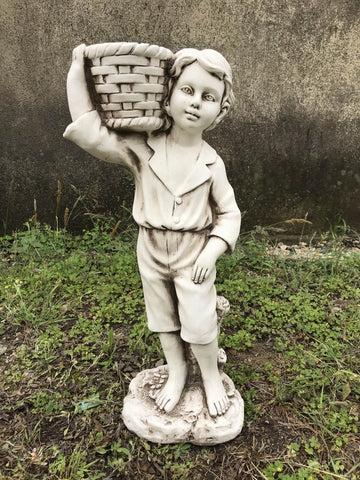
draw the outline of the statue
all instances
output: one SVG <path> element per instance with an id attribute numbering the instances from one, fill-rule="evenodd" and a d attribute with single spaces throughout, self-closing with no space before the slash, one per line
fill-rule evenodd
<path id="1" fill-rule="evenodd" d="M 118 44 L 81 45 L 75 48 L 67 82 L 68 103 L 73 123 L 67 127 L 64 136 L 97 158 L 120 165 L 131 171 L 135 179 L 134 218 L 139 226 L 137 257 L 142 281 L 149 329 L 158 333 L 167 365 L 142 372 L 131 382 L 130 391 L 124 402 L 123 419 L 128 428 L 148 440 L 165 443 L 189 441 L 200 445 L 215 444 L 232 439 L 241 431 L 243 420 L 243 402 L 232 381 L 218 367 L 218 322 L 227 300 L 217 298 L 214 284 L 216 275 L 215 265 L 219 256 L 234 249 L 240 227 L 240 213 L 221 158 L 202 138 L 203 132 L 215 127 L 226 115 L 233 101 L 231 68 L 225 58 L 215 50 L 182 49 L 174 55 L 162 47 L 123 42 Z M 91 72 L 95 82 L 94 92 L 89 91 L 84 68 L 85 57 L 92 60 Z M 98 97 L 103 104 L 99 112 L 94 109 L 93 98 Z"/>

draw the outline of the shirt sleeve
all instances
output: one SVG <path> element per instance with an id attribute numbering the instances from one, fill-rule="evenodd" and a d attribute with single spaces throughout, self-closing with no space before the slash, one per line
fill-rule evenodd
<path id="1" fill-rule="evenodd" d="M 218 156 L 213 168 L 213 182 L 211 192 L 211 200 L 213 205 L 214 217 L 213 227 L 210 233 L 211 236 L 217 236 L 223 239 L 229 246 L 229 252 L 233 251 L 240 231 L 241 219 L 241 214 L 236 202 L 233 189 L 228 181 L 224 164 L 221 158 Z"/>
<path id="2" fill-rule="evenodd" d="M 66 128 L 63 137 L 73 142 L 81 148 L 95 157 L 107 162 L 119 164 L 129 169 L 135 173 L 139 169 L 139 165 L 141 154 L 146 148 L 146 139 L 145 135 L 134 133 L 118 133 L 109 129 L 103 125 L 97 111 L 94 110 L 84 114 Z"/>

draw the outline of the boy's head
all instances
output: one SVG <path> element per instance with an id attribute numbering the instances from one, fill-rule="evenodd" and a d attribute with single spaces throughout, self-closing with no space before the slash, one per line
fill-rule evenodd
<path id="1" fill-rule="evenodd" d="M 165 105 L 169 102 L 175 85 L 178 79 L 186 67 L 196 62 L 205 70 L 218 78 L 224 82 L 224 92 L 221 104 L 220 112 L 215 121 L 206 129 L 209 130 L 215 127 L 224 117 L 228 112 L 234 101 L 232 77 L 231 67 L 225 58 L 217 51 L 210 49 L 199 50 L 191 48 L 186 48 L 176 52 L 173 63 L 169 71 L 169 78 L 167 88 L 167 92 L 164 98 Z M 168 130 L 172 124 L 172 119 L 166 115 L 165 124 L 163 130 Z"/>

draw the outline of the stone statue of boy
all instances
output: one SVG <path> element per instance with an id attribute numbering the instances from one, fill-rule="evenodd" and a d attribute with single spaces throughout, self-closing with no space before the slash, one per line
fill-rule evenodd
<path id="1" fill-rule="evenodd" d="M 84 73 L 84 44 L 73 50 L 73 60 L 68 76 L 67 87 L 69 108 L 73 122 L 67 127 L 64 136 L 97 158 L 120 165 L 130 170 L 135 179 L 135 192 L 133 215 L 139 227 L 137 255 L 143 286 L 149 330 L 158 332 L 168 366 L 168 380 L 154 398 L 157 408 L 170 413 L 178 403 L 186 382 L 187 372 L 184 344 L 189 343 L 200 368 L 209 414 L 214 417 L 223 415 L 229 407 L 230 402 L 221 379 L 217 364 L 218 343 L 217 336 L 216 294 L 214 283 L 216 274 L 215 264 L 220 254 L 233 251 L 240 229 L 240 212 L 235 201 L 233 190 L 227 179 L 223 161 L 202 138 L 203 132 L 216 126 L 226 115 L 233 101 L 231 68 L 225 58 L 215 50 L 183 49 L 176 53 L 170 72 L 168 92 L 163 105 L 166 115 L 166 123 L 162 132 L 148 135 L 137 133 L 112 131 L 103 125 L 90 99 Z"/>

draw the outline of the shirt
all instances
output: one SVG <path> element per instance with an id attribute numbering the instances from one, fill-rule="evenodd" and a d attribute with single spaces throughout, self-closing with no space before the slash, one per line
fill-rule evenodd
<path id="1" fill-rule="evenodd" d="M 233 190 L 227 179 L 224 163 L 213 148 L 204 142 L 196 163 L 190 175 L 173 192 L 166 184 L 166 135 L 148 136 L 144 134 L 115 132 L 105 127 L 96 111 L 92 111 L 83 115 L 67 127 L 63 136 L 70 140 L 95 157 L 105 161 L 118 164 L 130 170 L 135 179 L 135 194 L 133 206 L 133 217 L 138 225 L 148 228 L 179 231 L 198 231 L 209 229 L 209 235 L 221 237 L 228 245 L 230 252 L 234 249 L 240 228 L 241 216 L 236 203 Z"/>

